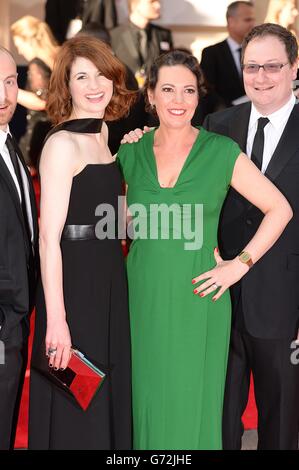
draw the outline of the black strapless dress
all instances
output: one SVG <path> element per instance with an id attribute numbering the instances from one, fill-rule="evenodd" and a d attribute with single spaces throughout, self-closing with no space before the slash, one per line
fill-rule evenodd
<path id="1" fill-rule="evenodd" d="M 54 387 L 45 379 L 31 369 L 30 390 L 29 433 L 29 449 L 131 449 L 131 393 L 130 340 L 129 321 L 127 303 L 127 286 L 124 262 L 120 241 L 107 239 L 68 240 L 62 239 L 61 244 L 63 271 L 64 302 L 73 345 L 82 351 L 93 363 L 103 365 L 109 372 L 107 378 L 90 406 L 85 412 L 62 392 Z M 122 192 L 122 181 L 117 165 L 115 162 L 107 164 L 89 164 L 77 175 L 73 179 L 68 211 L 66 225 L 94 225 L 100 220 L 95 215 L 95 209 L 101 203 L 108 203 L 117 210 L 118 197 Z M 33 348 L 33 355 L 44 344 L 46 331 L 46 311 L 42 287 L 40 284 L 37 299 L 35 332 Z M 100 132 L 101 120 L 93 119 L 80 119 L 67 122 L 53 129 L 52 133 L 63 129 L 71 132 L 88 133 Z"/>

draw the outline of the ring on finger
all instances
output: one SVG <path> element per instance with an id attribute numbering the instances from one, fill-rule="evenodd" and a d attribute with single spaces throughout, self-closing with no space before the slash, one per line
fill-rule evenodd
<path id="1" fill-rule="evenodd" d="M 49 348 L 48 350 L 48 354 L 51 356 L 55 356 L 57 351 L 57 348 Z"/>

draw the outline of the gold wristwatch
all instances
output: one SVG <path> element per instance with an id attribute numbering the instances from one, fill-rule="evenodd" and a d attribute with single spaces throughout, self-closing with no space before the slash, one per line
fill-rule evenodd
<path id="1" fill-rule="evenodd" d="M 245 264 L 250 268 L 254 265 L 253 264 L 251 256 L 248 252 L 244 251 L 243 251 L 238 255 L 239 261 Z"/>

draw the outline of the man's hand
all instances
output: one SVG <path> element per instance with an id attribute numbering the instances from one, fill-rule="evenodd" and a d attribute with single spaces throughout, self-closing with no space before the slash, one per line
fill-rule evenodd
<path id="1" fill-rule="evenodd" d="M 147 126 L 144 126 L 143 130 L 139 129 L 141 128 L 136 128 L 135 130 L 131 131 L 127 134 L 124 135 L 122 141 L 121 139 L 121 144 L 128 143 L 132 143 L 137 142 L 142 138 L 143 134 L 148 132 L 154 129 Z"/>

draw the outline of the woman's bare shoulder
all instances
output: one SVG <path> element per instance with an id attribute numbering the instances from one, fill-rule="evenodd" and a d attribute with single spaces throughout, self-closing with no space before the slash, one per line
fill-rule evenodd
<path id="1" fill-rule="evenodd" d="M 42 152 L 41 157 L 40 163 L 41 167 L 54 165 L 60 168 L 66 166 L 70 166 L 72 172 L 78 165 L 78 144 L 77 140 L 73 134 L 64 130 L 62 130 L 49 137 L 45 144 Z"/>

